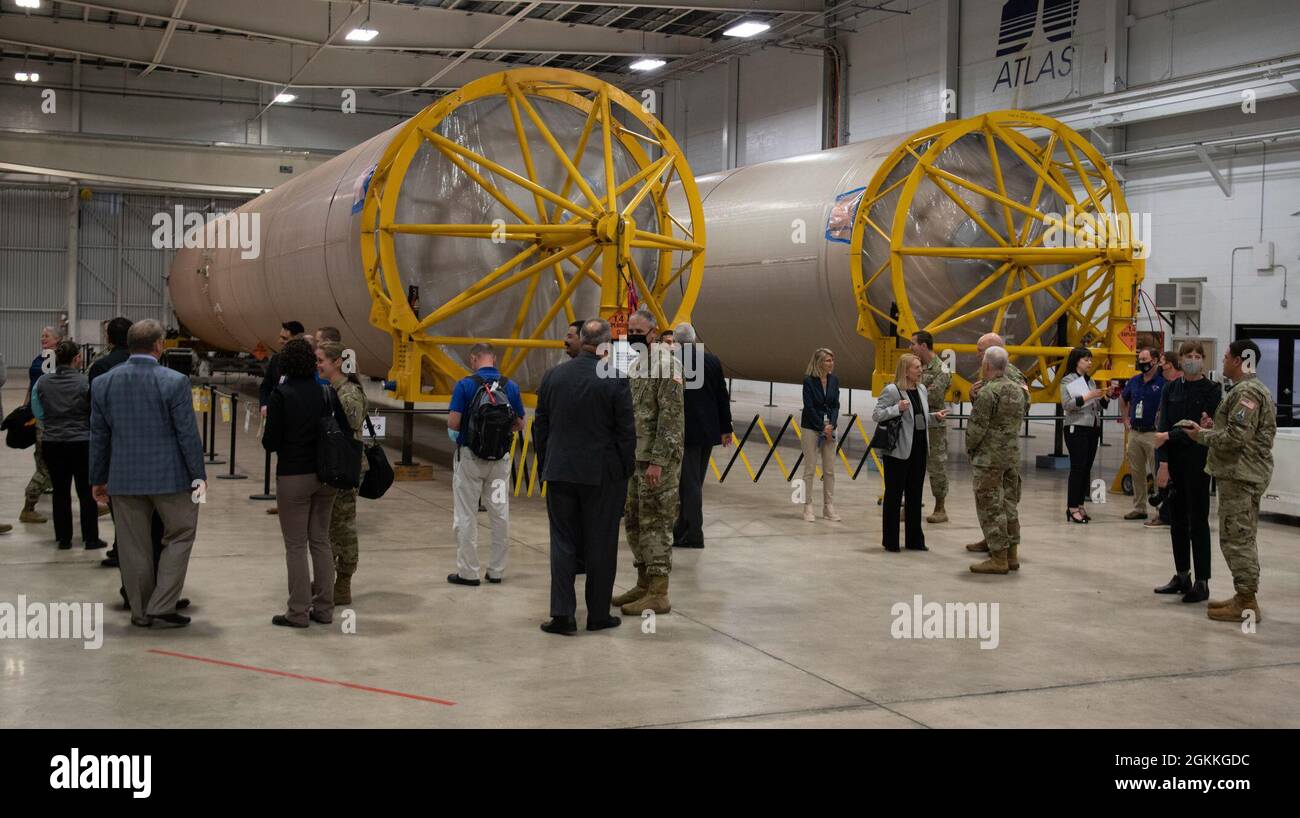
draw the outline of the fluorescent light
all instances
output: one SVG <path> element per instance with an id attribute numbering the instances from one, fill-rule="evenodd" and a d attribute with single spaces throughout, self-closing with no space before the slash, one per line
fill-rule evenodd
<path id="1" fill-rule="evenodd" d="M 346 35 L 345 39 L 351 41 L 368 42 L 376 37 L 379 33 L 377 29 L 363 27 L 359 27 L 352 30 Z"/>
<path id="2" fill-rule="evenodd" d="M 15 80 L 20 82 L 24 82 L 29 81 L 30 77 L 27 72 L 16 72 L 14 75 Z"/>
<path id="3" fill-rule="evenodd" d="M 645 58 L 632 63 L 629 67 L 633 70 L 642 71 L 647 71 L 659 68 L 667 63 L 663 60 L 659 59 Z"/>
<path id="4" fill-rule="evenodd" d="M 274 99 L 275 103 L 285 104 L 293 102 L 297 98 L 296 95 L 285 93 L 279 93 Z"/>
<path id="5" fill-rule="evenodd" d="M 36 9 L 40 8 L 40 0 L 16 0 L 17 7 Z"/>
<path id="6" fill-rule="evenodd" d="M 762 22 L 752 21 L 746 21 L 737 24 L 727 29 L 722 33 L 725 36 L 746 38 L 744 37 L 750 37 L 770 29 L 770 24 Z"/>

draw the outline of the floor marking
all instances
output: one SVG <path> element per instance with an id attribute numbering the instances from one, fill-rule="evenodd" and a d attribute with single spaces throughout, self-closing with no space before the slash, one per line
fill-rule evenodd
<path id="1" fill-rule="evenodd" d="M 352 683 L 302 675 L 283 671 L 268 669 L 242 664 L 158 649 L 148 649 L 150 653 L 198 661 L 221 666 L 252 671 L 289 678 L 339 686 L 351 689 L 406 698 L 449 706 L 455 706 L 454 702 L 426 696 L 395 691 Z"/>

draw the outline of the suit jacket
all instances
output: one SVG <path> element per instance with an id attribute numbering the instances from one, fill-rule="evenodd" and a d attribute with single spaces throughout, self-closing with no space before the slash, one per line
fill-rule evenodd
<path id="1" fill-rule="evenodd" d="M 629 383 L 626 377 L 602 377 L 597 371 L 598 357 L 584 350 L 580 355 L 552 369 L 544 376 L 539 392 L 533 427 L 533 437 L 543 479 L 593 485 L 628 479 L 634 473 L 637 438 Z"/>
<path id="2" fill-rule="evenodd" d="M 732 434 L 732 421 L 729 396 L 720 360 L 710 352 L 703 350 L 703 368 L 700 386 L 694 386 L 689 379 L 684 394 L 685 426 L 684 445 L 692 447 L 711 447 L 719 444 L 722 436 Z M 686 356 L 691 358 L 691 353 L 687 351 Z"/>
<path id="3" fill-rule="evenodd" d="M 189 379 L 180 373 L 162 366 L 150 357 L 135 356 L 97 378 L 91 388 L 90 480 L 93 485 L 107 484 L 109 493 L 120 495 L 157 495 L 191 491 L 193 479 L 206 479 L 202 445 L 193 409 Z"/>
<path id="4" fill-rule="evenodd" d="M 873 410 L 873 421 L 878 424 L 886 420 L 902 416 L 902 426 L 898 441 L 894 449 L 883 453 L 887 456 L 905 460 L 910 457 L 914 438 L 916 409 L 914 403 L 905 410 L 900 409 L 899 403 L 905 396 L 896 384 L 890 383 L 885 386 Z M 937 422 L 935 413 L 929 412 L 927 390 L 924 386 L 918 385 L 917 390 L 919 394 L 921 413 L 927 416 L 927 422 L 932 425 Z"/>
<path id="5" fill-rule="evenodd" d="M 268 359 L 264 376 L 259 386 L 259 400 L 260 406 L 268 406 L 271 395 L 280 382 L 280 374 L 278 357 L 280 353 L 275 353 Z"/>

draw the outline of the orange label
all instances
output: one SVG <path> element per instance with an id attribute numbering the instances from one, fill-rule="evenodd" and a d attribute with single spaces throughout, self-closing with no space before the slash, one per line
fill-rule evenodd
<path id="1" fill-rule="evenodd" d="M 1119 334 L 1120 340 L 1124 343 L 1128 350 L 1132 351 L 1136 349 L 1137 337 L 1136 327 L 1131 324 L 1122 328 Z"/>
<path id="2" fill-rule="evenodd" d="M 627 311 L 621 309 L 611 314 L 608 320 L 611 328 L 611 337 L 615 339 L 624 338 L 627 334 L 627 327 L 629 315 Z"/>

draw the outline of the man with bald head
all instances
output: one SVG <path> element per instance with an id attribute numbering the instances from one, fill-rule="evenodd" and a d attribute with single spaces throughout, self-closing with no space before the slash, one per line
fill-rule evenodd
<path id="1" fill-rule="evenodd" d="M 971 400 L 973 404 L 984 384 L 983 365 L 983 357 L 990 348 L 1000 348 L 1005 353 L 1005 342 L 1002 336 L 997 333 L 991 332 L 981 336 L 977 342 L 977 350 L 981 358 L 981 370 L 974 380 L 970 390 Z M 1012 363 L 1007 354 L 1004 374 L 1006 378 L 1020 385 L 1025 395 L 1025 410 L 1027 413 L 1029 404 L 1028 398 L 1029 392 L 1026 379 L 1022 372 Z M 989 552 L 989 547 L 986 537 L 979 541 L 965 546 L 968 551 L 977 552 Z"/>

